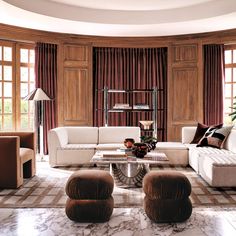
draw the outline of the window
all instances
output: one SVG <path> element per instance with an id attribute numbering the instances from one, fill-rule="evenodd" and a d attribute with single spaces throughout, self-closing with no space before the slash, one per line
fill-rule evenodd
<path id="1" fill-rule="evenodd" d="M 31 102 L 22 100 L 27 94 L 35 88 L 34 61 L 34 49 L 33 45 L 15 43 L 13 42 L 8 42 L 0 41 L 0 130 L 32 130 L 33 128 L 34 104 Z"/>
<path id="2" fill-rule="evenodd" d="M 232 123 L 231 118 L 229 115 L 232 111 L 231 107 L 233 106 L 234 98 L 236 95 L 236 45 L 229 45 L 225 46 L 225 88 L 224 95 L 225 93 L 224 106 L 224 123 L 229 124 L 231 124 Z"/>

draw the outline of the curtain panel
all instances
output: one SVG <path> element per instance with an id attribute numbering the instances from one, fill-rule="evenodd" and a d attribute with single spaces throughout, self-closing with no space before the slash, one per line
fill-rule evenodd
<path id="1" fill-rule="evenodd" d="M 167 125 L 167 48 L 94 48 L 94 53 L 93 58 L 94 64 L 93 66 L 94 70 L 93 74 L 94 86 L 94 113 L 93 120 L 94 126 L 104 126 L 104 114 L 102 109 L 104 108 L 104 95 L 102 90 L 105 86 L 109 89 L 121 89 L 125 90 L 142 89 L 152 89 L 155 87 L 159 90 L 157 98 L 157 123 L 158 131 L 157 133 L 159 141 L 166 141 Z M 152 120 L 152 114 L 148 112 L 124 112 L 120 113 L 109 113 L 109 126 L 138 126 L 140 120 Z M 109 94 L 108 103 L 108 107 L 113 107 L 117 103 L 125 103 L 130 100 L 133 103 L 139 104 L 148 103 L 152 107 L 152 100 L 151 93 L 136 93 L 132 95 L 119 93 Z"/>
<path id="2" fill-rule="evenodd" d="M 44 148 L 43 150 L 44 154 L 48 154 L 48 131 L 53 128 L 57 127 L 56 121 L 57 111 L 56 107 L 57 75 L 57 45 L 53 44 L 42 43 L 38 42 L 35 48 L 35 72 L 36 88 L 40 88 L 44 90 L 48 96 L 53 100 L 49 101 L 43 101 L 43 117 L 40 117 L 41 120 L 43 120 L 43 143 Z M 37 110 L 39 111 L 42 108 L 39 106 Z"/>
<path id="3" fill-rule="evenodd" d="M 224 73 L 225 69 L 224 56 L 224 45 L 217 45 L 214 44 L 210 45 L 204 45 L 204 74 L 203 93 L 204 115 L 204 122 L 206 125 L 210 125 L 223 123 L 223 110 L 224 88 Z"/>

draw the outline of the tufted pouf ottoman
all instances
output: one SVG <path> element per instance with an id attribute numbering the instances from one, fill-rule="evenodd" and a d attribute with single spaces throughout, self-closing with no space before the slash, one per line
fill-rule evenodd
<path id="1" fill-rule="evenodd" d="M 144 209 L 148 217 L 153 221 L 158 223 L 177 222 L 181 222 L 187 220 L 191 216 L 192 210 L 192 205 L 189 196 L 191 192 L 191 185 L 189 181 L 185 175 L 179 172 L 167 171 L 152 171 L 145 175 L 143 182 L 143 190 L 146 195 L 144 199 Z"/>
<path id="2" fill-rule="evenodd" d="M 114 201 L 112 195 L 113 190 L 114 186 L 114 181 L 112 177 L 108 172 L 101 170 L 79 170 L 72 174 L 68 180 L 66 186 L 65 190 L 68 197 L 65 210 L 68 218 L 74 221 L 81 222 L 104 222 L 109 220 L 112 214 L 114 205 Z"/>

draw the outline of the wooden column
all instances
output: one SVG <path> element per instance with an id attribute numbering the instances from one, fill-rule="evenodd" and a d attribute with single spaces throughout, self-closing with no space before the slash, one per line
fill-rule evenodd
<path id="1" fill-rule="evenodd" d="M 168 60 L 169 63 L 168 76 L 168 132 L 167 136 L 169 141 L 181 141 L 181 130 L 183 126 L 189 126 L 196 125 L 197 122 L 202 122 L 203 118 L 203 112 L 202 108 L 203 100 L 202 77 L 203 79 L 202 70 L 202 45 L 198 42 L 194 42 L 190 43 L 186 42 L 186 43 L 177 44 L 173 44 L 169 46 Z"/>
<path id="2" fill-rule="evenodd" d="M 60 104 L 59 109 L 61 110 L 60 115 L 60 120 L 59 124 L 64 126 L 68 125 L 77 126 L 92 126 L 92 100 L 93 96 L 92 85 L 92 49 L 90 46 L 73 44 L 64 44 L 63 49 L 63 71 L 62 73 L 63 77 L 61 85 L 59 90 Z"/>

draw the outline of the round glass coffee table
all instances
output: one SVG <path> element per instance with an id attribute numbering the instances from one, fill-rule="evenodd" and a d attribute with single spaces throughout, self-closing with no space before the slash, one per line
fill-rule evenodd
<path id="1" fill-rule="evenodd" d="M 113 177 L 115 182 L 117 186 L 132 187 L 142 187 L 142 181 L 145 175 L 150 171 L 149 166 L 151 164 L 157 164 L 162 165 L 169 164 L 169 161 L 167 157 L 164 153 L 152 152 L 147 154 L 143 159 L 137 158 L 133 156 L 125 156 L 125 154 L 118 151 L 97 151 L 91 160 L 92 163 L 99 164 L 109 164 L 110 168 L 110 172 Z"/>

